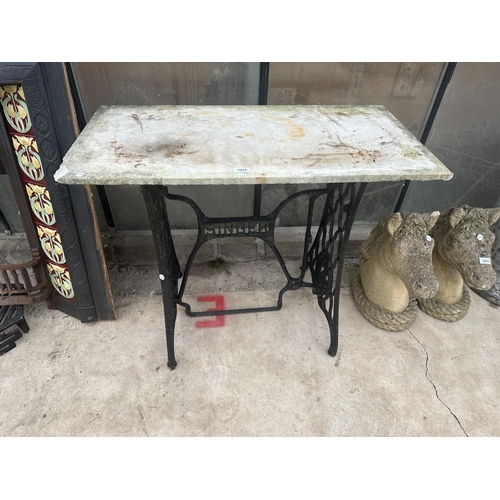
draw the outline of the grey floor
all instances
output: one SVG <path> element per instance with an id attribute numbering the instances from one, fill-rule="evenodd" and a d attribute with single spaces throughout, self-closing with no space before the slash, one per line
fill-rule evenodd
<path id="1" fill-rule="evenodd" d="M 327 354 L 329 336 L 326 321 L 309 288 L 286 293 L 282 311 L 225 317 L 225 326 L 201 328 L 179 308 L 176 332 L 177 368 L 173 371 L 167 368 L 161 296 L 154 266 L 111 267 L 110 276 L 118 317 L 115 321 L 84 324 L 58 311 L 48 310 L 45 303 L 25 307 L 25 316 L 31 330 L 18 341 L 16 348 L 0 357 L 0 436 L 399 436 L 500 436 L 500 389 L 499 308 L 473 293 L 469 314 L 457 323 L 446 323 L 419 313 L 414 325 L 400 333 L 377 329 L 361 316 L 354 303 L 349 284 L 358 263 L 355 257 L 346 261 L 340 300 L 340 350 L 334 359 Z M 265 260 L 256 262 L 233 262 L 214 270 L 201 263 L 195 266 L 186 292 L 194 308 L 210 306 L 197 303 L 197 296 L 223 294 L 227 308 L 273 304 L 283 279 L 275 262 Z"/>

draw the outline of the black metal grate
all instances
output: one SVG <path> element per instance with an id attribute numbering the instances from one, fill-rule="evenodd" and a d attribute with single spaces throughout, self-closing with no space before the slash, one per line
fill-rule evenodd
<path id="1" fill-rule="evenodd" d="M 24 316 L 24 307 L 21 305 L 12 305 L 0 307 L 0 355 L 2 355 L 14 348 L 16 345 L 15 341 L 21 338 L 23 332 L 28 334 L 29 328 Z"/>

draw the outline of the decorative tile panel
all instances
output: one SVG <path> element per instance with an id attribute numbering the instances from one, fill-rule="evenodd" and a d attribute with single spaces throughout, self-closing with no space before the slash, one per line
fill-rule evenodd
<path id="1" fill-rule="evenodd" d="M 15 155 L 18 163 L 20 176 L 24 184 L 32 213 L 32 219 L 36 227 L 53 287 L 63 297 L 74 301 L 75 294 L 66 262 L 66 257 L 63 249 L 49 192 L 47 188 L 39 152 L 39 146 L 35 138 L 31 120 L 22 86 L 18 84 L 0 86 L 0 102 L 7 125 L 7 129 L 11 138 Z M 47 144 L 41 146 L 46 148 Z"/>

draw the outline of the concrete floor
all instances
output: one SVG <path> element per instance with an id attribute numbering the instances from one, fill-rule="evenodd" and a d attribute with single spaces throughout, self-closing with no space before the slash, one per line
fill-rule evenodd
<path id="1" fill-rule="evenodd" d="M 350 255 L 346 263 L 340 301 L 340 347 L 335 359 L 327 354 L 329 335 L 326 321 L 309 288 L 285 294 L 282 311 L 225 317 L 225 327 L 196 328 L 197 318 L 190 318 L 179 308 L 176 331 L 177 370 L 167 369 L 161 297 L 155 266 L 111 266 L 110 276 L 118 317 L 116 321 L 82 324 L 58 311 L 49 311 L 44 303 L 25 307 L 25 316 L 31 331 L 18 341 L 16 348 L 0 357 L 0 436 L 500 436 L 499 308 L 472 292 L 470 313 L 458 323 L 445 323 L 419 312 L 416 322 L 404 332 L 386 332 L 375 327 L 362 317 L 354 304 L 349 284 L 357 265 L 357 257 Z M 276 263 L 267 259 L 253 262 L 232 262 L 213 270 L 203 263 L 196 264 L 187 291 L 193 305 L 201 294 L 223 294 L 227 307 L 236 307 L 273 304 L 283 279 Z M 299 263 L 290 261 L 291 268 Z"/>

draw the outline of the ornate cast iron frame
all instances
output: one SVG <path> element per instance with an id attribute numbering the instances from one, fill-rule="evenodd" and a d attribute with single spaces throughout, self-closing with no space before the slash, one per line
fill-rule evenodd
<path id="1" fill-rule="evenodd" d="M 75 292 L 75 301 L 67 300 L 55 293 L 50 296 L 50 306 L 60 310 L 85 322 L 116 318 L 104 257 L 104 253 L 100 247 L 100 235 L 94 210 L 91 192 L 88 186 L 68 186 L 55 182 L 53 175 L 60 165 L 63 157 L 79 134 L 74 115 L 69 85 L 63 63 L 0 63 L 0 85 L 22 84 L 32 121 L 35 137 L 40 148 L 39 152 L 59 229 L 68 267 Z M 25 192 L 12 180 L 17 174 L 13 153 L 3 123 L 0 123 L 0 148 L 9 163 L 5 165 L 14 188 L 21 213 L 25 204 L 19 201 L 19 192 Z M 34 227 L 28 215 L 22 219 L 26 232 L 35 234 L 33 240 L 37 240 Z M 33 257 L 41 258 L 40 249 L 32 248 Z"/>
<path id="2" fill-rule="evenodd" d="M 312 292 L 317 296 L 319 306 L 325 315 L 330 329 L 330 346 L 327 353 L 335 357 L 338 347 L 339 296 L 345 252 L 355 215 L 367 183 L 331 183 L 325 187 L 300 191 L 286 198 L 270 214 L 265 216 L 212 218 L 205 216 L 197 204 L 191 199 L 184 196 L 170 194 L 166 186 L 141 186 L 151 225 L 157 255 L 165 318 L 166 338 L 169 368 L 173 370 L 177 364 L 174 351 L 174 335 L 177 305 L 183 306 L 189 316 L 208 316 L 270 311 L 282 309 L 284 292 L 305 287 L 312 288 Z M 264 241 L 276 257 L 287 280 L 287 284 L 281 289 L 275 306 L 265 307 L 193 312 L 190 305 L 183 300 L 188 277 L 196 254 L 203 244 L 215 238 L 244 237 L 256 237 Z M 309 197 L 307 220 L 300 275 L 295 277 L 290 274 L 283 259 L 274 242 L 276 219 L 283 208 L 292 201 L 301 196 Z M 165 200 L 185 202 L 195 211 L 198 223 L 198 237 L 185 265 L 184 276 L 179 290 L 178 281 L 183 275 L 174 248 Z M 313 242 L 311 231 L 315 201 L 325 195 L 322 217 Z M 311 272 L 312 282 L 305 280 L 307 269 Z"/>

